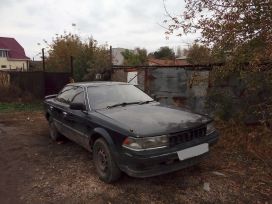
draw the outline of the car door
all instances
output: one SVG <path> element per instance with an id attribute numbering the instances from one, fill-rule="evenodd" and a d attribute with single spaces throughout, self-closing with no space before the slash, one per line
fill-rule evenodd
<path id="1" fill-rule="evenodd" d="M 67 108 L 64 114 L 64 124 L 69 132 L 67 137 L 81 145 L 87 148 L 89 147 L 89 141 L 87 133 L 88 121 L 87 119 L 88 115 L 86 98 L 86 94 L 83 87 L 77 86 L 75 86 L 74 89 L 73 96 L 69 99 L 69 103 L 81 103 L 85 105 L 86 109 L 87 110 L 81 111 L 83 110 L 74 110 L 70 109 L 70 107 Z"/>
<path id="2" fill-rule="evenodd" d="M 50 108 L 53 115 L 53 119 L 56 127 L 58 131 L 62 134 L 66 136 L 68 131 L 67 132 L 67 128 L 64 127 L 64 117 L 67 110 L 68 107 L 69 109 L 69 106 L 71 95 L 74 95 L 74 87 L 69 85 L 63 88 L 55 99 L 54 102 L 54 106 L 50 106 L 49 108 Z"/>

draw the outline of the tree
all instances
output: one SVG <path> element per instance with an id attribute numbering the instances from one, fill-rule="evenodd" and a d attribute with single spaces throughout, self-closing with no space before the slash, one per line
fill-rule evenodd
<path id="1" fill-rule="evenodd" d="M 85 68 L 87 72 L 82 79 L 87 80 L 94 80 L 97 73 L 103 74 L 103 80 L 109 80 L 110 78 L 111 65 L 110 52 L 107 45 L 98 45 L 97 41 L 90 38 L 88 43 L 85 44 L 86 49 L 88 54 L 86 58 L 87 58 Z M 84 55 L 84 52 L 81 52 L 82 55 Z"/>
<path id="2" fill-rule="evenodd" d="M 185 10 L 181 15 L 173 16 L 166 9 L 169 19 L 163 21 L 168 24 L 167 34 L 172 34 L 176 33 L 180 36 L 192 33 L 199 31 L 202 36 L 198 40 L 211 49 L 213 56 L 222 60 L 226 63 L 222 68 L 212 70 L 211 74 L 213 83 L 215 88 L 209 92 L 214 98 L 210 97 L 215 108 L 222 107 L 226 107 L 225 113 L 233 113 L 229 107 L 236 107 L 232 110 L 240 110 L 238 117 L 255 114 L 260 122 L 272 121 L 272 87 L 272 72 L 271 68 L 272 62 L 272 0 L 185 0 Z M 239 91 L 235 90 L 231 91 L 224 91 L 216 90 L 216 87 L 220 87 L 226 83 L 231 83 L 237 81 L 234 87 L 238 87 Z M 240 105 L 234 103 L 233 98 L 237 93 Z"/>
<path id="3" fill-rule="evenodd" d="M 135 51 L 131 51 L 126 49 L 122 54 L 124 58 L 124 65 L 135 66 L 143 65 L 147 65 L 147 53 L 146 49 L 144 49 L 136 48 Z"/>
<path id="4" fill-rule="evenodd" d="M 49 46 L 48 57 L 46 61 L 47 66 L 47 70 L 52 71 L 65 72 L 69 72 L 70 70 L 70 57 L 73 56 L 78 56 L 82 46 L 82 43 L 79 37 L 80 36 L 74 35 L 69 33 L 69 34 L 64 33 L 63 35 L 58 35 L 54 38 L 53 38 L 52 42 Z"/>
<path id="5" fill-rule="evenodd" d="M 163 46 L 165 47 L 160 47 L 158 50 L 151 54 L 151 56 L 152 56 L 157 59 L 173 59 L 175 58 L 175 54 L 173 50 L 174 49 L 171 49 L 167 46 Z"/>
<path id="6" fill-rule="evenodd" d="M 190 48 L 185 51 L 187 54 L 187 61 L 191 64 L 211 64 L 213 61 L 211 51 L 209 48 L 203 45 L 201 45 L 194 43 Z"/>
<path id="7" fill-rule="evenodd" d="M 70 72 L 71 63 L 70 59 L 72 55 L 74 59 L 74 77 L 76 81 L 89 80 L 95 80 L 95 73 L 104 73 L 111 68 L 111 65 L 109 51 L 107 45 L 98 45 L 98 42 L 92 38 L 90 38 L 85 41 L 81 40 L 79 36 L 69 33 L 68 34 L 64 33 L 65 34 L 53 38 L 52 42 L 49 46 L 48 57 L 46 61 L 47 66 L 47 70 L 51 71 Z"/>
<path id="8" fill-rule="evenodd" d="M 178 32 L 177 35 L 183 35 L 200 31 L 202 35 L 201 42 L 211 47 L 218 52 L 222 52 L 222 51 L 230 53 L 235 59 L 243 62 L 247 61 L 254 62 L 258 62 L 266 60 L 271 60 L 272 56 L 272 14 L 271 10 L 272 0 L 234 0 L 230 1 L 220 0 L 186 0 L 185 10 L 182 15 L 176 16 L 172 16 L 166 9 L 169 19 L 164 22 L 168 24 L 167 34 L 172 34 Z"/>

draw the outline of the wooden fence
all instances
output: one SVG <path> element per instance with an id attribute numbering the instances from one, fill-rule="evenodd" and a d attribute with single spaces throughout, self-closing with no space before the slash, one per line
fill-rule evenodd
<path id="1" fill-rule="evenodd" d="M 20 72 L 10 71 L 12 72 L 4 71 L 0 71 L 0 87 L 5 87 L 14 86 L 20 88 L 23 92 L 28 92 L 35 97 L 41 100 L 44 96 L 57 93 L 61 90 L 61 88 L 69 82 L 71 75 L 71 73 L 53 72 Z"/>

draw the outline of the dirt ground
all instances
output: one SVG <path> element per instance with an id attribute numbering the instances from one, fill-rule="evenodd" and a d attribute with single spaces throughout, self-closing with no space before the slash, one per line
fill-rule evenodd
<path id="1" fill-rule="evenodd" d="M 261 160 L 247 157 L 243 152 L 225 150 L 222 140 L 213 147 L 210 156 L 198 166 L 192 167 L 169 174 L 145 179 L 137 179 L 124 175 L 121 180 L 113 185 L 105 184 L 97 178 L 90 153 L 79 146 L 69 141 L 60 144 L 53 142 L 49 139 L 48 125 L 41 112 L 20 112 L 16 113 L 0 113 L 0 203 L 93 203 L 97 204 L 102 203 L 211 203 L 271 203 L 272 197 L 272 186 L 271 169 Z"/>

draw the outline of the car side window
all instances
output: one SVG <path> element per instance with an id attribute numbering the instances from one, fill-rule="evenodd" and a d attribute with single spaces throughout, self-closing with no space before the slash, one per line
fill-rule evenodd
<path id="1" fill-rule="evenodd" d="M 84 91 L 82 87 L 77 87 L 76 91 L 75 89 L 75 94 L 71 100 L 71 102 L 76 103 L 80 103 L 85 104 L 85 98 Z"/>
<path id="2" fill-rule="evenodd" d="M 72 99 L 75 95 L 76 93 L 76 89 L 79 87 L 71 86 L 68 86 L 64 87 L 62 91 L 61 91 L 57 97 L 57 100 L 63 103 L 70 104 Z"/>

